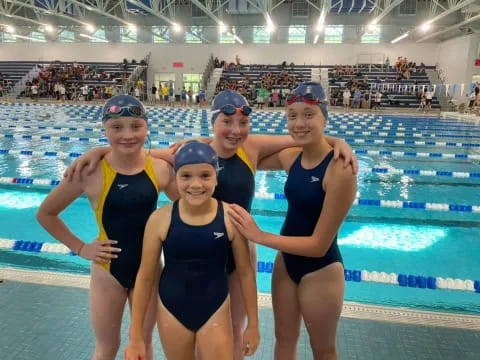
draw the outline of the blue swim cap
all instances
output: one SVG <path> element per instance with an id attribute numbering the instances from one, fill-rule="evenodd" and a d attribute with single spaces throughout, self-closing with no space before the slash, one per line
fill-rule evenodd
<path id="1" fill-rule="evenodd" d="M 213 112 L 211 120 L 212 125 L 213 125 L 220 112 L 215 110 L 221 110 L 225 105 L 234 105 L 237 109 L 245 105 L 249 106 L 247 99 L 239 93 L 235 91 L 229 90 L 224 90 L 216 95 L 212 103 L 211 109 Z"/>
<path id="2" fill-rule="evenodd" d="M 175 153 L 174 160 L 174 170 L 176 171 L 183 166 L 187 165 L 196 164 L 202 164 L 206 163 L 212 166 L 217 170 L 218 166 L 218 158 L 216 153 L 214 149 L 209 145 L 205 143 L 199 142 L 194 140 L 186 143 Z"/>
<path id="3" fill-rule="evenodd" d="M 102 123 L 105 123 L 108 119 L 117 117 L 126 116 L 143 118 L 146 122 L 147 120 L 146 111 L 143 105 L 139 100 L 132 96 L 128 95 L 119 95 L 113 97 L 107 101 L 103 108 L 102 113 Z"/>
<path id="4" fill-rule="evenodd" d="M 326 120 L 328 119 L 327 100 L 324 90 L 321 84 L 317 82 L 308 81 L 301 84 L 292 92 L 287 99 L 287 104 L 290 98 L 295 100 L 297 102 L 302 102 L 306 99 L 308 103 L 309 98 L 317 100 L 316 104 L 320 109 Z"/>

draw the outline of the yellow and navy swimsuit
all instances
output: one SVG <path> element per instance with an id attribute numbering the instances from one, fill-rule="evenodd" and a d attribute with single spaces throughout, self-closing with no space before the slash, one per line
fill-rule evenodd
<path id="1" fill-rule="evenodd" d="M 146 223 L 152 212 L 156 209 L 159 190 L 151 159 L 147 156 L 144 170 L 134 175 L 125 175 L 119 173 L 111 167 L 104 158 L 101 162 L 103 178 L 103 184 L 102 191 L 95 214 L 100 233 L 98 239 L 103 240 L 111 239 L 119 242 L 114 246 L 123 249 L 118 253 L 118 258 L 112 260 L 110 264 L 98 264 L 113 275 L 122 286 L 128 289 L 133 288 L 141 260 L 143 237 Z"/>
<path id="2" fill-rule="evenodd" d="M 255 170 L 252 163 L 241 146 L 234 155 L 227 159 L 219 158 L 219 165 L 217 178 L 218 184 L 213 195 L 214 198 L 225 202 L 238 204 L 250 212 L 255 190 Z M 227 270 L 230 275 L 235 269 L 235 265 L 232 251 L 230 248 Z"/>

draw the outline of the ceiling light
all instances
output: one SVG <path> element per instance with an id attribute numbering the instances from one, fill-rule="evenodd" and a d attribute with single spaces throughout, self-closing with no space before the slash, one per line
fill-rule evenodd
<path id="1" fill-rule="evenodd" d="M 426 22 L 420 26 L 420 30 L 423 32 L 427 32 L 429 29 L 430 31 L 431 25 L 429 22 Z"/>
<path id="2" fill-rule="evenodd" d="M 53 26 L 49 24 L 45 24 L 44 26 L 46 31 L 51 33 L 52 32 L 54 31 L 54 27 Z"/>
<path id="3" fill-rule="evenodd" d="M 172 22 L 172 27 L 175 32 L 177 32 L 177 33 L 182 31 L 182 26 L 179 24 L 174 22 L 173 24 Z"/>
<path id="4" fill-rule="evenodd" d="M 407 32 L 396 38 L 391 41 L 392 44 L 396 43 L 405 38 L 409 36 L 409 33 Z"/>
<path id="5" fill-rule="evenodd" d="M 5 30 L 7 30 L 5 31 L 9 33 L 13 33 L 15 32 L 15 28 L 14 27 L 10 25 L 6 25 Z"/>
<path id="6" fill-rule="evenodd" d="M 91 24 L 87 24 L 89 23 L 85 24 L 85 28 L 91 33 L 93 33 L 95 31 L 95 27 Z"/>

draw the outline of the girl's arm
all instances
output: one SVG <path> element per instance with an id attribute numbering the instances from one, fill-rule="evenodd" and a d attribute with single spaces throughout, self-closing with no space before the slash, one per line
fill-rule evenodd
<path id="1" fill-rule="evenodd" d="M 259 343 L 259 328 L 258 315 L 257 292 L 255 274 L 250 259 L 248 241 L 237 231 L 232 226 L 232 248 L 236 266 L 239 276 L 243 298 L 247 314 L 248 324 L 244 334 L 243 350 L 245 355 L 250 356 L 256 351 Z M 228 205 L 224 204 L 228 210 Z"/>
<path id="2" fill-rule="evenodd" d="M 172 207 L 167 205 L 155 211 L 150 217 L 147 222 L 145 230 L 142 251 L 142 255 L 140 267 L 136 277 L 135 286 L 133 297 L 131 324 L 129 334 L 130 338 L 130 342 L 126 349 L 125 358 L 129 360 L 145 359 L 145 346 L 143 334 L 143 325 L 147 308 L 151 298 L 152 294 L 153 285 L 159 271 L 159 259 L 162 247 L 162 235 L 166 217 L 170 217 L 170 212 L 168 211 Z M 171 220 L 168 219 L 168 225 Z"/>
<path id="3" fill-rule="evenodd" d="M 38 221 L 51 235 L 69 248 L 78 255 L 86 259 L 100 262 L 109 263 L 111 259 L 118 257 L 114 253 L 122 250 L 111 245 L 118 243 L 114 240 L 97 241 L 87 244 L 70 231 L 64 222 L 60 219 L 59 214 L 83 193 L 83 185 L 78 181 L 69 182 L 64 178 L 59 185 L 52 191 L 42 203 L 37 212 L 36 217 Z"/>
<path id="4" fill-rule="evenodd" d="M 285 252 L 297 255 L 315 257 L 323 257 L 329 248 L 352 204 L 356 194 L 356 177 L 347 169 L 340 164 L 332 162 L 330 166 L 330 173 L 327 172 L 328 179 L 325 179 L 325 188 L 326 194 L 322 211 L 312 235 L 310 236 L 288 236 L 276 235 L 261 231 L 256 224 L 251 215 L 238 205 L 230 205 L 228 212 L 233 223 L 243 236 L 256 243 Z"/>
<path id="5" fill-rule="evenodd" d="M 257 148 L 259 152 L 257 170 L 281 170 L 282 168 L 279 160 L 277 156 L 281 150 L 297 146 L 291 136 L 287 135 L 283 135 L 279 136 L 275 135 L 249 135 L 248 140 L 250 142 Z M 352 149 L 344 140 L 337 138 L 325 136 L 327 143 L 334 148 L 334 160 L 338 160 L 340 156 L 344 158 L 344 168 L 351 164 L 354 175 L 358 172 L 358 163 Z"/>

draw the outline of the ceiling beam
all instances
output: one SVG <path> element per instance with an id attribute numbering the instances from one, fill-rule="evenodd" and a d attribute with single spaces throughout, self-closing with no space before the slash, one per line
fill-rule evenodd
<path id="1" fill-rule="evenodd" d="M 477 15 L 472 17 L 460 23 L 447 28 L 442 30 L 428 35 L 417 40 L 417 42 L 422 42 L 426 40 L 431 39 L 438 36 L 456 29 L 460 27 L 468 24 L 472 22 L 480 19 L 480 14 Z"/>
<path id="2" fill-rule="evenodd" d="M 377 23 L 386 16 L 396 7 L 401 4 L 404 0 L 395 0 L 382 10 L 374 19 L 375 23 Z"/>

